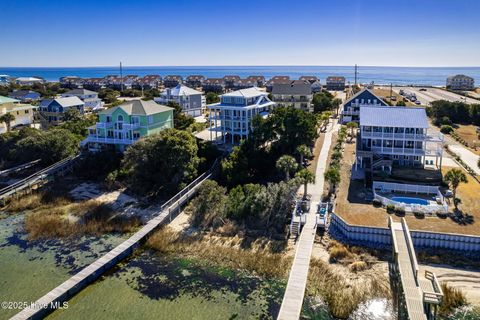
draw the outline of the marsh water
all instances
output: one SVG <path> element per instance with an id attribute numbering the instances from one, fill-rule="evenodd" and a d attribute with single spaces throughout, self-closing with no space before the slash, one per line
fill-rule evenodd
<path id="1" fill-rule="evenodd" d="M 55 311 L 47 317 L 51 319 L 130 319 L 134 318 L 151 319 L 171 318 L 177 319 L 273 319 L 278 312 L 284 290 L 284 284 L 277 281 L 259 278 L 240 271 L 214 267 L 198 261 L 170 256 L 166 257 L 150 250 L 138 250 L 136 254 L 118 265 L 94 283 L 69 300 L 68 309 Z M 42 240 L 29 242 L 23 226 L 24 214 L 0 216 L 0 297 L 2 301 L 34 301 L 113 248 L 124 240 L 127 236 L 111 235 L 100 237 L 84 237 L 68 240 Z M 19 310 L 0 310 L 0 319 L 7 319 L 15 314 Z"/>
<path id="2" fill-rule="evenodd" d="M 140 249 L 133 255 L 118 265 L 68 301 L 68 308 L 51 313 L 47 319 L 130 319 L 134 318 L 153 319 L 274 319 L 278 313 L 285 288 L 285 282 L 257 277 L 246 272 L 213 266 L 207 262 L 172 255 L 166 256 L 148 249 Z M 110 235 L 99 237 L 85 236 L 68 240 L 53 239 L 49 240 L 28 241 L 23 225 L 25 214 L 7 215 L 0 213 L 0 297 L 2 301 L 34 301 L 125 240 L 129 235 Z M 349 318 L 353 320 L 364 319 L 380 320 L 395 319 L 395 313 L 388 299 L 373 299 L 359 306 Z M 320 302 L 316 307 L 303 312 L 303 319 L 334 319 L 328 312 L 328 307 Z M 0 310 L 0 319 L 8 319 L 19 310 Z"/>

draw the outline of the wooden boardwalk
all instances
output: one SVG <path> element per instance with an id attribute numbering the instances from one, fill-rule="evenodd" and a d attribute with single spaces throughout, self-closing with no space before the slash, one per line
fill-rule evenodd
<path id="1" fill-rule="evenodd" d="M 418 273 L 418 265 L 415 252 L 409 230 L 403 217 L 401 222 L 393 222 L 390 217 L 389 223 L 392 234 L 392 241 L 394 257 L 404 300 L 404 305 L 399 304 L 399 309 L 404 308 L 409 320 L 425 320 L 430 319 L 429 314 L 429 305 L 437 305 L 441 303 L 443 295 L 437 280 L 433 273 L 427 272 L 425 278 L 421 278 Z"/>
<path id="2" fill-rule="evenodd" d="M 33 174 L 4 188 L 0 189 L 0 202 L 3 206 L 8 199 L 22 193 L 27 193 L 31 191 L 35 187 L 37 188 L 43 185 L 52 179 L 56 175 L 63 175 L 66 171 L 71 169 L 80 156 L 78 155 L 73 157 L 69 157 L 59 161 L 45 168 L 40 170 Z"/>
<path id="3" fill-rule="evenodd" d="M 310 210 L 306 217 L 306 222 L 302 230 L 296 246 L 296 250 L 287 285 L 278 317 L 278 319 L 284 320 L 291 319 L 299 319 L 302 307 L 306 286 L 308 275 L 310 260 L 316 232 L 316 214 L 317 204 L 320 202 L 324 186 L 324 172 L 327 164 L 328 154 L 330 147 L 333 133 L 338 127 L 334 121 L 331 128 L 325 135 L 324 142 L 318 159 L 316 171 L 316 182 L 308 186 L 311 197 L 311 203 Z"/>
<path id="4" fill-rule="evenodd" d="M 39 299 L 32 305 L 26 308 L 11 318 L 12 320 L 35 319 L 43 318 L 47 314 L 56 308 L 55 303 L 62 302 L 67 300 L 78 292 L 101 276 L 106 271 L 131 254 L 142 242 L 148 236 L 168 218 L 175 212 L 179 211 L 182 205 L 186 203 L 196 192 L 203 182 L 211 177 L 218 163 L 218 159 L 210 170 L 200 176 L 162 206 L 158 216 L 152 219 L 131 237 L 88 266 L 81 270 L 75 275 L 52 290 Z"/>

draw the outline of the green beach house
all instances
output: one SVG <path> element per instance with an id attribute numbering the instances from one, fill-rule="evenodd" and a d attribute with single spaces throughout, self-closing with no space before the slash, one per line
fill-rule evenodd
<path id="1" fill-rule="evenodd" d="M 86 139 L 82 141 L 82 146 L 86 147 L 91 151 L 97 151 L 107 147 L 109 145 L 113 145 L 118 151 L 123 152 L 128 145 L 132 144 L 140 138 L 146 136 L 157 133 L 166 128 L 173 128 L 173 108 L 157 104 L 153 101 L 132 100 L 115 107 L 110 108 L 99 113 L 99 121 L 95 125 L 88 128 L 89 134 Z"/>

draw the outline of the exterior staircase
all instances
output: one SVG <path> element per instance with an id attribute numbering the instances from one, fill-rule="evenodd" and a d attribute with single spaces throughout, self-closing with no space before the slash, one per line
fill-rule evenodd
<path id="1" fill-rule="evenodd" d="M 291 224 L 290 225 L 290 236 L 293 237 L 298 237 L 300 235 L 301 229 L 301 225 L 300 221 L 298 221 L 292 220 Z"/>

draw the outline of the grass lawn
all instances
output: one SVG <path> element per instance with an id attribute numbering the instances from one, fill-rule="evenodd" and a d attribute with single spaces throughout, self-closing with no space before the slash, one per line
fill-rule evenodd
<path id="1" fill-rule="evenodd" d="M 337 194 L 335 210 L 335 213 L 342 217 L 347 223 L 355 225 L 387 227 L 387 220 L 389 216 L 384 208 L 377 208 L 370 204 L 364 201 L 363 181 L 350 181 L 351 169 L 355 159 L 354 154 L 355 144 L 345 144 L 344 158 L 341 170 L 341 180 Z M 480 235 L 480 184 L 473 178 L 465 172 L 469 181 L 467 184 L 461 184 L 457 191 L 457 195 L 462 201 L 458 208 L 464 213 L 472 216 L 471 222 L 466 220 L 458 222 L 449 217 L 428 216 L 424 218 L 418 218 L 410 214 L 405 217 L 411 230 L 419 230 L 461 234 Z M 443 176 L 452 168 L 447 167 L 443 167 Z M 392 214 L 392 218 L 396 221 L 400 221 L 400 218 Z M 453 212 L 453 206 L 450 206 L 451 212 Z"/>
<path id="2" fill-rule="evenodd" d="M 458 125 L 458 128 L 455 129 L 455 133 L 467 142 L 469 146 L 470 150 L 471 150 L 475 153 L 480 155 L 480 138 L 479 138 L 476 130 L 478 126 L 472 125 Z"/>

